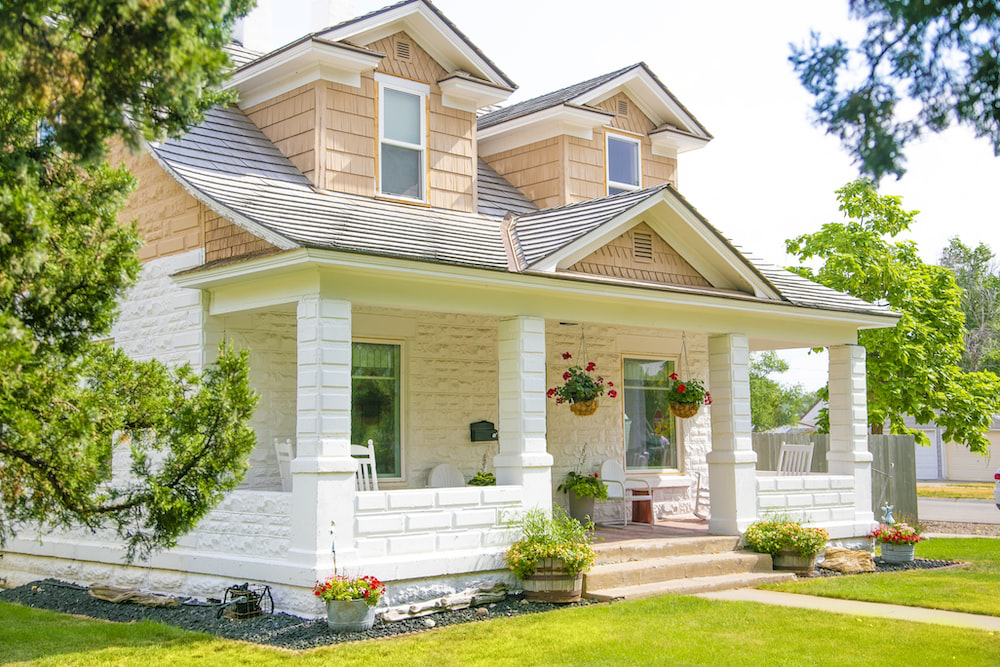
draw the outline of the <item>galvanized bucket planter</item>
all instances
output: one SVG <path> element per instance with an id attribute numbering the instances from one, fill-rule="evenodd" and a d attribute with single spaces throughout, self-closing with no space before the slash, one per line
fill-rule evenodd
<path id="1" fill-rule="evenodd" d="M 366 600 L 333 600 L 326 602 L 328 626 L 333 632 L 360 632 L 372 628 L 375 618 L 375 607 L 368 605 Z"/>
<path id="2" fill-rule="evenodd" d="M 558 603 L 567 603 L 579 601 L 582 595 L 582 573 L 572 574 L 567 573 L 563 561 L 559 559 L 544 559 L 539 562 L 535 573 L 522 581 L 524 597 L 527 601 Z"/>
<path id="3" fill-rule="evenodd" d="M 576 493 L 571 491 L 569 494 L 569 513 L 572 518 L 582 523 L 594 517 L 595 497 L 579 497 Z"/>
<path id="4" fill-rule="evenodd" d="M 882 556 L 883 561 L 895 563 L 910 562 L 914 560 L 914 544 L 904 544 L 880 543 Z"/>

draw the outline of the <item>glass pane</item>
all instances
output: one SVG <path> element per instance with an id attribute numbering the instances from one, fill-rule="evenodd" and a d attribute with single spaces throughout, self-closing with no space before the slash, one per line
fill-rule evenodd
<path id="1" fill-rule="evenodd" d="M 399 345 L 368 343 L 352 343 L 352 404 L 351 427 L 353 444 L 365 444 L 370 439 L 374 442 L 376 456 L 376 467 L 379 477 L 400 477 L 400 349 Z"/>
<path id="2" fill-rule="evenodd" d="M 626 359 L 624 361 L 624 388 L 626 467 L 631 470 L 650 469 L 678 469 L 676 429 L 676 421 L 669 411 L 667 399 L 667 389 L 670 374 L 674 372 L 674 362 L 662 360 Z"/>
<path id="3" fill-rule="evenodd" d="M 399 195 L 416 199 L 424 199 L 421 191 L 422 151 L 415 150 L 382 144 L 381 189 L 382 193 L 387 194 Z"/>
<path id="4" fill-rule="evenodd" d="M 609 181 L 622 184 L 639 186 L 639 179 L 638 144 L 630 141 L 626 141 L 608 137 L 608 161 Z"/>
<path id="5" fill-rule="evenodd" d="M 384 99 L 383 104 L 384 121 L 383 136 L 388 139 L 419 145 L 423 145 L 420 130 L 422 96 L 411 94 L 388 88 L 383 88 Z"/>

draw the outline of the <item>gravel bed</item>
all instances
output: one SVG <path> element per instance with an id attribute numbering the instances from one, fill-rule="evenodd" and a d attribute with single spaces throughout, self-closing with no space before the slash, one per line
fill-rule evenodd
<path id="1" fill-rule="evenodd" d="M 989 536 L 1000 537 L 1000 524 L 965 523 L 957 522 L 921 521 L 920 523 L 925 533 L 957 534 L 973 536 Z"/>
<path id="2" fill-rule="evenodd" d="M 860 573 L 863 574 L 875 574 L 887 572 L 894 572 L 912 570 L 937 569 L 958 566 L 964 563 L 957 561 L 923 559 L 915 558 L 912 562 L 896 563 L 885 562 L 881 557 L 875 557 L 874 560 L 876 571 L 872 573 Z M 815 577 L 826 577 L 845 576 L 844 573 L 817 567 L 814 574 L 806 576 Z"/>
<path id="3" fill-rule="evenodd" d="M 519 596 L 508 596 L 505 600 L 480 607 L 434 614 L 430 616 L 390 623 L 377 620 L 372 630 L 359 633 L 333 633 L 327 627 L 325 619 L 306 619 L 283 613 L 277 613 L 240 621 L 217 617 L 218 606 L 192 600 L 175 607 L 155 608 L 132 603 L 115 604 L 89 596 L 86 588 L 51 579 L 46 579 L 7 590 L 0 590 L 0 600 L 65 613 L 118 622 L 153 621 L 226 638 L 298 650 L 346 642 L 388 637 L 427 630 L 431 628 L 502 617 L 544 612 L 559 608 L 592 604 L 587 600 L 569 604 L 529 603 Z"/>

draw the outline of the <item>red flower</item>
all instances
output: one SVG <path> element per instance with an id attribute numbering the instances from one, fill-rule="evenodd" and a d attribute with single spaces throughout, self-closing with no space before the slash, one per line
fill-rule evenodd
<path id="1" fill-rule="evenodd" d="M 597 378 L 597 382 L 599 383 L 603 383 L 604 379 L 604 378 L 600 376 Z"/>
<path id="2" fill-rule="evenodd" d="M 591 372 L 595 370 L 596 366 L 594 362 L 588 362 L 585 369 L 587 372 Z"/>
<path id="3" fill-rule="evenodd" d="M 615 390 L 612 390 L 608 391 L 608 396 L 611 398 L 615 398 L 617 397 L 617 393 Z"/>
<path id="4" fill-rule="evenodd" d="M 669 375 L 669 379 L 675 381 L 677 381 L 679 378 L 680 377 L 676 374 L 678 373 L 672 373 Z"/>
<path id="5" fill-rule="evenodd" d="M 559 404 L 563 403 L 565 399 L 564 399 L 561 397 L 557 397 L 556 399 L 556 403 Z"/>
<path id="6" fill-rule="evenodd" d="M 686 386 L 683 384 L 678 384 L 676 388 L 676 389 L 678 393 L 682 393 L 686 391 Z"/>
<path id="7" fill-rule="evenodd" d="M 565 360 L 571 359 L 572 357 L 571 353 L 565 352 L 562 354 L 562 358 Z"/>
<path id="8" fill-rule="evenodd" d="M 564 381 L 568 381 L 572 376 L 572 374 L 568 371 L 562 375 Z"/>
<path id="9" fill-rule="evenodd" d="M 552 397 L 556 394 L 556 389 L 554 388 L 550 388 L 547 392 L 547 397 L 551 398 Z"/>
<path id="10" fill-rule="evenodd" d="M 592 477 L 596 479 L 600 476 L 599 475 L 598 473 L 593 473 Z"/>
<path id="11" fill-rule="evenodd" d="M 609 387 L 614 386 L 613 382 L 610 381 L 607 383 Z"/>
<path id="12" fill-rule="evenodd" d="M 712 405 L 713 401 L 713 400 L 709 392 L 706 391 L 704 402 L 705 405 Z"/>

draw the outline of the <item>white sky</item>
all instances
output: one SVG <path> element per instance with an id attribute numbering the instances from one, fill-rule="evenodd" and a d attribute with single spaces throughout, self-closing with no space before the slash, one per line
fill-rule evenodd
<path id="1" fill-rule="evenodd" d="M 619 0 L 610 3 L 591 0 L 435 0 L 435 5 L 520 87 L 509 101 L 516 102 L 643 60 L 716 138 L 704 149 L 679 156 L 679 190 L 721 231 L 755 255 L 784 266 L 793 262 L 784 254 L 784 239 L 817 230 L 823 223 L 840 220 L 833 191 L 858 175 L 838 141 L 810 123 L 811 100 L 800 85 L 788 61 L 789 43 L 803 44 L 814 29 L 828 36 L 857 37 L 864 33 L 860 25 L 848 21 L 846 0 L 832 2 L 708 0 Z M 880 191 L 903 196 L 903 206 L 921 211 L 912 234 L 925 260 L 935 262 L 950 236 L 958 235 L 969 246 L 982 241 L 1000 252 L 1000 163 L 986 140 L 976 140 L 967 129 L 953 129 L 908 148 L 908 171 L 902 180 L 884 179 Z M 307 31 L 308 0 L 277 1 L 272 35 L 278 46 Z M 782 353 L 794 367 L 782 380 L 814 389 L 826 382 L 826 357 L 803 353 Z M 354 0 L 357 15 L 392 3 L 387 0 Z"/>

